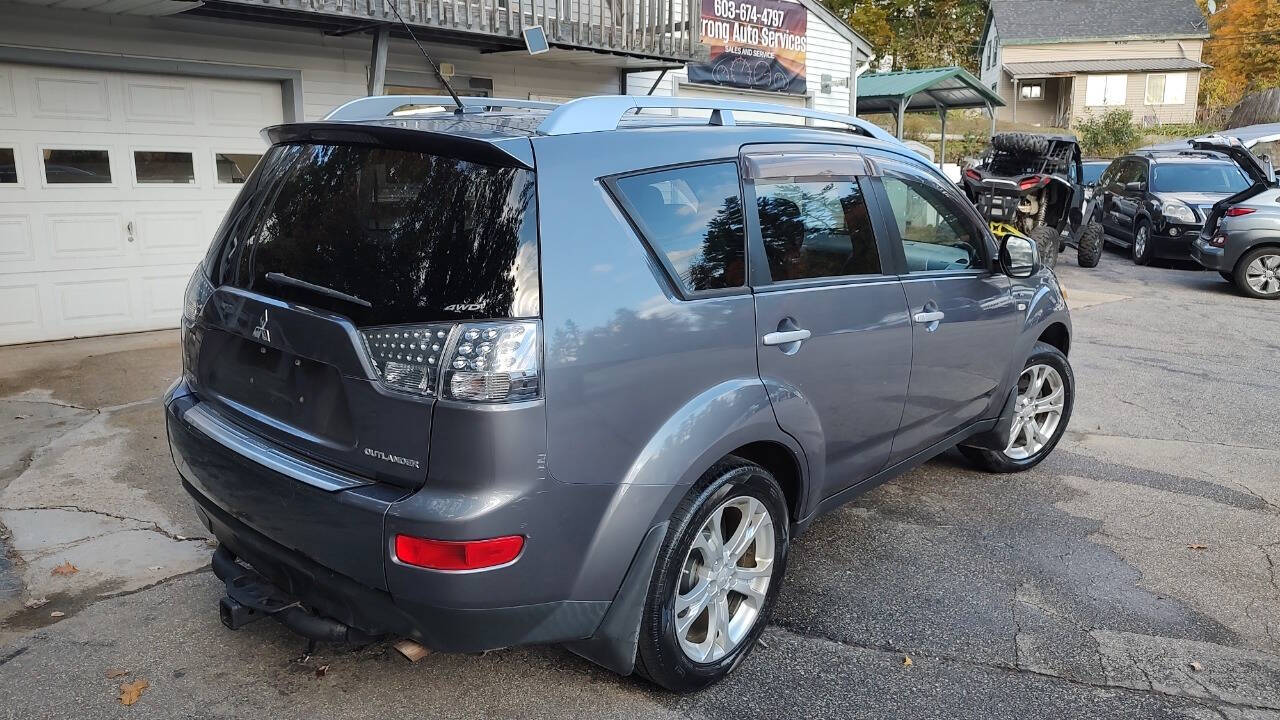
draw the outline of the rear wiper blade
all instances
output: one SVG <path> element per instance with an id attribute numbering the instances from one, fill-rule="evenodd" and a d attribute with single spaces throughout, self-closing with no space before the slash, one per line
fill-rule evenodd
<path id="1" fill-rule="evenodd" d="M 371 303 L 359 297 L 326 287 L 291 277 L 282 273 L 268 272 L 265 276 L 266 280 L 276 284 L 290 286 L 307 290 L 317 294 L 340 300 L 367 308 L 373 308 Z"/>

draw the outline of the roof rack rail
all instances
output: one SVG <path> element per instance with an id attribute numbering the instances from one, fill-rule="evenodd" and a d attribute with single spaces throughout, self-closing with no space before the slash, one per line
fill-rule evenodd
<path id="1" fill-rule="evenodd" d="M 454 98 L 447 96 L 407 95 L 383 95 L 359 98 L 348 102 L 331 111 L 324 119 L 338 121 L 353 121 L 382 119 L 390 116 L 399 108 L 409 105 L 436 106 L 450 109 L 455 113 L 477 113 L 496 109 L 509 108 L 553 110 L 560 106 L 556 103 L 513 99 L 481 97 L 459 97 L 464 109 L 458 110 Z"/>
<path id="2" fill-rule="evenodd" d="M 696 109 L 712 111 L 709 124 L 726 126 L 735 124 L 733 112 L 744 112 L 819 120 L 841 125 L 881 140 L 899 142 L 890 133 L 872 123 L 852 116 L 758 102 L 694 98 L 615 95 L 584 97 L 556 106 L 538 127 L 538 133 L 544 135 L 562 135 L 615 130 L 628 112 L 644 109 Z"/>

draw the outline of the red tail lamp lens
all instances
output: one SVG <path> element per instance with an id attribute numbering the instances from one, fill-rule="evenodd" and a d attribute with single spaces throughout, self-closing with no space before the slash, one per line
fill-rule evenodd
<path id="1" fill-rule="evenodd" d="M 981 176 L 979 172 L 974 169 L 970 168 L 966 169 L 964 174 L 968 177 L 974 180 L 980 180 Z"/>
<path id="2" fill-rule="evenodd" d="M 1236 217 L 1249 214 L 1255 212 L 1255 208 L 1243 207 L 1231 207 L 1224 212 L 1227 217 Z"/>
<path id="3" fill-rule="evenodd" d="M 1042 179 L 1039 175 L 1032 177 L 1021 180 L 1019 186 L 1019 190 L 1027 190 L 1037 186 L 1041 183 Z"/>
<path id="4" fill-rule="evenodd" d="M 524 544 L 524 536 L 510 536 L 474 541 L 445 541 L 397 535 L 395 539 L 395 552 L 397 560 L 406 564 L 430 569 L 454 571 L 479 569 L 498 566 L 511 562 L 519 556 Z"/>

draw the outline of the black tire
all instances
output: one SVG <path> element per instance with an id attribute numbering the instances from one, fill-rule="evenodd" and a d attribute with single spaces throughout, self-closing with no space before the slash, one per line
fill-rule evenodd
<path id="1" fill-rule="evenodd" d="M 1134 227 L 1134 234 L 1133 241 L 1131 245 L 1131 254 L 1133 262 L 1137 265 L 1148 265 L 1152 259 L 1152 249 L 1150 225 L 1146 220 L 1139 220 Z M 1145 233 L 1145 238 L 1142 243 L 1141 252 L 1139 248 L 1140 243 L 1139 239 L 1140 233 Z"/>
<path id="2" fill-rule="evenodd" d="M 785 572 L 789 540 L 788 508 L 780 486 L 767 470 L 742 458 L 728 456 L 707 471 L 674 511 L 666 537 L 658 555 L 641 622 L 636 664 L 637 672 L 654 683 L 674 692 L 687 692 L 705 687 L 728 675 L 749 653 L 766 626 Z M 685 575 L 685 565 L 696 537 L 712 513 L 725 502 L 741 496 L 750 496 L 761 502 L 768 511 L 774 531 L 774 557 L 772 573 L 762 604 L 751 629 L 732 650 L 716 661 L 705 663 L 694 662 L 681 647 L 676 635 L 676 591 Z"/>
<path id="3" fill-rule="evenodd" d="M 1036 466 L 1052 452 L 1064 433 L 1069 422 L 1073 408 L 1075 387 L 1073 371 L 1067 358 L 1058 348 L 1042 342 L 1037 342 L 1031 355 L 1024 364 L 1024 371 L 1035 365 L 1048 365 L 1056 369 L 1063 382 L 1064 396 L 1062 415 L 1051 437 L 1039 451 L 1025 458 L 1017 459 L 1011 457 L 1001 450 L 962 446 L 958 449 L 975 466 L 986 471 L 1000 473 L 1020 472 Z"/>
<path id="4" fill-rule="evenodd" d="M 1102 254 L 1104 235 L 1101 223 L 1094 221 L 1088 223 L 1078 242 L 1077 251 L 1078 266 L 1085 268 L 1094 268 L 1099 264 Z"/>
<path id="5" fill-rule="evenodd" d="M 1263 246 L 1253 249 L 1242 256 L 1235 266 L 1233 274 L 1233 282 L 1242 293 L 1251 298 L 1276 300 L 1280 298 L 1280 287 L 1271 292 L 1262 292 L 1253 288 L 1248 282 L 1247 274 L 1251 265 L 1260 258 L 1264 258 L 1262 265 L 1264 271 L 1280 272 L 1280 264 L 1270 268 L 1267 264 L 1273 262 L 1269 258 L 1280 258 L 1280 248 Z M 1279 283 L 1280 276 L 1273 276 Z M 1273 287 L 1273 284 L 1268 283 L 1267 287 Z"/>
<path id="6" fill-rule="evenodd" d="M 1022 155 L 1042 155 L 1048 152 L 1049 146 L 1049 140 L 1044 136 L 1031 133 L 1017 132 L 1007 132 L 994 135 L 991 140 L 992 147 L 998 151 Z"/>
<path id="7" fill-rule="evenodd" d="M 1033 229 L 1028 235 L 1036 244 L 1043 266 L 1052 269 L 1056 264 L 1061 235 L 1054 227 L 1043 225 Z"/>

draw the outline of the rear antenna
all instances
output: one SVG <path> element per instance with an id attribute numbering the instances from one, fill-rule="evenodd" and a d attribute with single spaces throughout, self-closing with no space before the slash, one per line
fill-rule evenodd
<path id="1" fill-rule="evenodd" d="M 389 4 L 397 19 L 429 64 L 436 77 L 447 91 L 456 105 L 459 113 L 465 112 L 465 106 L 455 91 L 441 72 L 440 68 L 418 40 L 411 29 L 398 12 L 397 0 L 393 0 Z"/>

